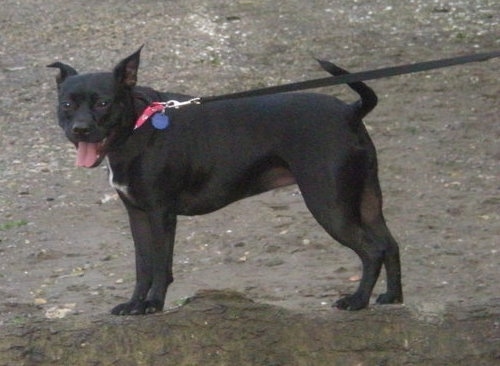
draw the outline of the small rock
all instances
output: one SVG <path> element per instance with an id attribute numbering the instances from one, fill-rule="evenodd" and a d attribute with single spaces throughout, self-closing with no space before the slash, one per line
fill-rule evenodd
<path id="1" fill-rule="evenodd" d="M 73 312 L 76 306 L 77 305 L 73 303 L 71 304 L 65 304 L 62 306 L 54 306 L 47 309 L 45 313 L 45 317 L 49 319 L 61 319 L 65 317 L 69 314 Z"/>
<path id="2" fill-rule="evenodd" d="M 349 277 L 349 281 L 354 282 L 359 282 L 361 279 L 361 275 L 357 274 L 358 275 L 354 275 Z"/>
<path id="3" fill-rule="evenodd" d="M 47 300 L 43 298 L 35 298 L 34 300 L 34 304 L 37 305 L 45 305 L 47 302 Z"/>
<path id="4" fill-rule="evenodd" d="M 264 259 L 263 264 L 268 267 L 272 267 L 281 265 L 285 263 L 285 261 L 280 258 L 271 258 L 266 260 L 265 261 Z"/>

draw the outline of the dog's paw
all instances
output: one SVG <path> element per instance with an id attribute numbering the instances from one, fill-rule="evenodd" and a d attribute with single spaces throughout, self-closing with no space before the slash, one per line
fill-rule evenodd
<path id="1" fill-rule="evenodd" d="M 163 309 L 163 303 L 159 301 L 143 301 L 135 300 L 124 303 L 120 304 L 112 309 L 111 312 L 114 315 L 137 315 L 150 314 L 162 311 Z"/>
<path id="2" fill-rule="evenodd" d="M 378 296 L 376 303 L 381 305 L 386 304 L 398 304 L 403 302 L 402 295 L 394 295 L 389 293 L 385 293 Z"/>
<path id="3" fill-rule="evenodd" d="M 352 294 L 354 295 L 347 296 L 340 299 L 335 303 L 335 305 L 338 309 L 345 310 L 359 310 L 367 307 L 369 302 L 369 301 L 365 300 L 360 296 L 356 294 Z"/>

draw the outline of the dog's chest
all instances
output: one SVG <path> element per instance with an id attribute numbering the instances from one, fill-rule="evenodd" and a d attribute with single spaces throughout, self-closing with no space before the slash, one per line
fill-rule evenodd
<path id="1" fill-rule="evenodd" d="M 111 187 L 118 191 L 123 195 L 128 198 L 131 199 L 130 192 L 128 184 L 128 182 L 123 181 L 123 182 L 118 180 L 113 171 L 111 164 L 107 160 L 107 164 L 109 173 L 109 183 Z"/>

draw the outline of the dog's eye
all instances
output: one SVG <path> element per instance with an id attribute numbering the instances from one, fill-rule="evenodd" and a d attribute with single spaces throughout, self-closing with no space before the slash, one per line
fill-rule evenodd
<path id="1" fill-rule="evenodd" d="M 73 108 L 73 104 L 71 102 L 67 101 L 64 101 L 60 103 L 60 105 L 61 109 L 67 111 L 72 109 Z"/>
<path id="2" fill-rule="evenodd" d="M 95 108 L 98 109 L 102 109 L 108 107 L 110 103 L 108 100 L 98 100 L 95 104 Z"/>

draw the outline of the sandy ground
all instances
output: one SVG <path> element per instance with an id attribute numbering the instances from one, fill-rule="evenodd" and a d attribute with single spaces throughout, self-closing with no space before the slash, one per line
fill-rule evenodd
<path id="1" fill-rule="evenodd" d="M 500 48 L 500 4 L 497 0 L 415 1 L 227 1 L 92 1 L 80 2 L 27 0 L 23 2 L 4 0 L 0 12 L 0 220 L 0 324 L 26 323 L 31 317 L 88 316 L 107 313 L 113 305 L 128 298 L 134 285 L 133 249 L 125 213 L 108 184 L 105 169 L 84 170 L 73 167 L 75 153 L 55 122 L 55 71 L 44 67 L 55 60 L 65 61 L 81 71 L 107 70 L 144 43 L 140 80 L 142 85 L 197 95 L 210 95 L 324 76 L 310 54 L 328 59 L 354 71 Z M 500 300 L 499 266 L 500 234 L 500 82 L 500 60 L 369 82 L 379 95 L 379 106 L 365 119 L 378 150 L 387 222 L 401 246 L 405 305 L 436 313 L 450 304 L 479 304 Z M 361 269 L 357 257 L 327 236 L 306 209 L 295 186 L 241 201 L 211 215 L 180 218 L 174 266 L 175 280 L 167 296 L 167 306 L 174 307 L 199 289 L 234 289 L 260 302 L 271 303 L 306 312 L 332 312 L 331 304 L 342 294 L 355 290 Z M 349 101 L 356 97 L 343 86 L 320 90 Z M 383 291 L 384 280 L 380 280 L 374 295 Z"/>

